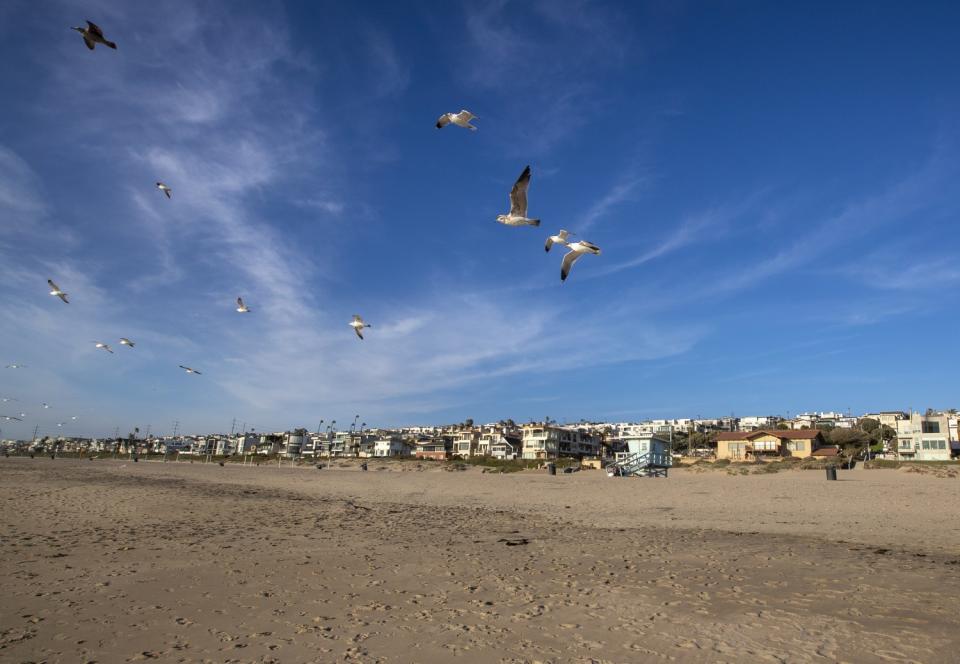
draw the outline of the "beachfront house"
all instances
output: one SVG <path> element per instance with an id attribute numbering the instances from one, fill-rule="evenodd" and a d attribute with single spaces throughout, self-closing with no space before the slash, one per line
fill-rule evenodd
<path id="1" fill-rule="evenodd" d="M 532 423 L 523 425 L 522 432 L 522 459 L 547 459 L 561 457 L 573 457 L 578 458 L 599 456 L 601 439 L 599 435 L 589 433 L 586 429 L 539 423 Z"/>
<path id="2" fill-rule="evenodd" d="M 519 430 L 510 431 L 508 430 L 500 430 L 498 431 L 482 434 L 480 446 L 481 452 L 494 458 L 504 460 L 512 460 L 521 458 L 523 450 L 523 441 Z"/>
<path id="3" fill-rule="evenodd" d="M 411 455 L 413 447 L 399 435 L 391 435 L 377 437 L 373 443 L 373 457 L 403 457 Z"/>
<path id="4" fill-rule="evenodd" d="M 480 439 L 480 432 L 472 427 L 468 427 L 457 431 L 453 434 L 452 455 L 456 457 L 467 458 L 478 454 L 478 447 Z"/>
<path id="5" fill-rule="evenodd" d="M 950 416 L 943 414 L 928 414 L 912 413 L 909 418 L 896 421 L 897 437 L 896 449 L 899 458 L 904 460 L 931 461 L 949 460 L 951 456 L 950 433 Z"/>
<path id="6" fill-rule="evenodd" d="M 760 430 L 752 431 L 720 432 L 716 434 L 717 448 L 717 459 L 724 459 L 744 461 L 767 457 L 798 457 L 802 458 L 812 456 L 815 451 L 826 444 L 821 431 L 814 429 L 805 430 Z"/>
<path id="7" fill-rule="evenodd" d="M 446 435 L 440 435 L 418 440 L 416 444 L 415 454 L 416 458 L 438 460 L 445 460 L 451 457 L 453 442 L 453 437 Z"/>

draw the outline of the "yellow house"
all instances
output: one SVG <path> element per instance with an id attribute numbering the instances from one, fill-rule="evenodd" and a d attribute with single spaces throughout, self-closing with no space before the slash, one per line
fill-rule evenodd
<path id="1" fill-rule="evenodd" d="M 808 430 L 762 430 L 738 432 L 721 432 L 717 434 L 717 459 L 744 460 L 752 460 L 759 457 L 807 457 L 812 455 L 814 451 L 825 445 L 825 440 L 820 430 L 810 429 Z"/>

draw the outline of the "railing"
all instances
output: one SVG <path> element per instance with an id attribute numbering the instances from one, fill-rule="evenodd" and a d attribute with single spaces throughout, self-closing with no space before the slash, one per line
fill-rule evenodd
<path id="1" fill-rule="evenodd" d="M 632 475 L 642 471 L 672 467 L 672 455 L 655 452 L 640 452 L 628 456 L 607 466 L 608 473 L 614 472 L 615 475 L 618 469 L 621 475 Z"/>

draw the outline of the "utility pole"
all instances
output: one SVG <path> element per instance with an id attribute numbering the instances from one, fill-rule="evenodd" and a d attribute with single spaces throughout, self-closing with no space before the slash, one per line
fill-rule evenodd
<path id="1" fill-rule="evenodd" d="M 34 431 L 33 437 L 33 441 L 36 441 L 38 432 L 38 429 L 39 425 L 36 425 Z"/>
<path id="2" fill-rule="evenodd" d="M 231 425 L 231 431 L 230 435 L 232 439 L 234 433 L 236 421 L 236 418 L 233 418 Z"/>
<path id="3" fill-rule="evenodd" d="M 174 422 L 173 435 L 173 439 L 176 439 L 177 434 L 179 427 L 179 420 L 178 420 Z"/>

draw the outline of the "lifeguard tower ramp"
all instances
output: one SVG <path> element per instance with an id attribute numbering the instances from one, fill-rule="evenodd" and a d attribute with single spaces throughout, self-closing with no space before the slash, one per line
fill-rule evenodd
<path id="1" fill-rule="evenodd" d="M 649 451 L 634 453 L 625 453 L 619 454 L 617 460 L 607 465 L 606 469 L 609 476 L 618 477 L 636 476 L 657 477 L 667 477 L 669 469 L 672 465 L 672 456 L 668 453 Z"/>

